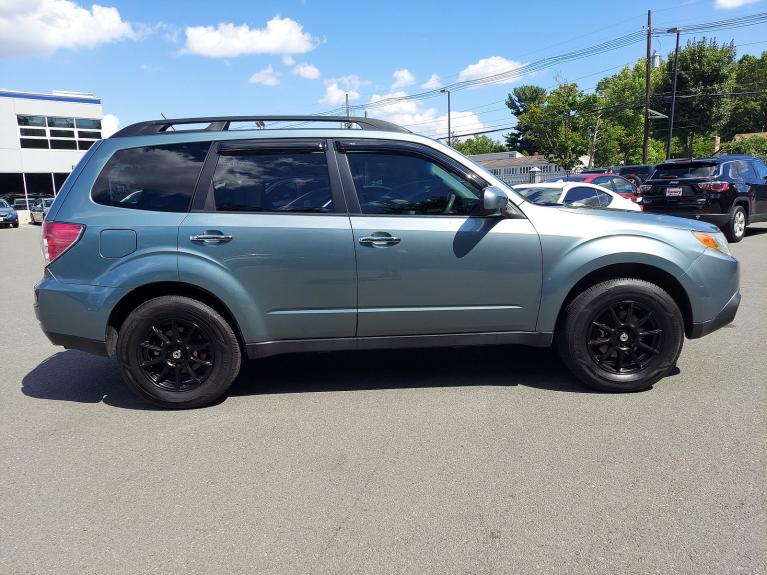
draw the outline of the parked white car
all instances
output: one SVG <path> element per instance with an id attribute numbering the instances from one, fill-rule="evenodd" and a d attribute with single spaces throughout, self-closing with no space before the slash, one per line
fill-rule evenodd
<path id="1" fill-rule="evenodd" d="M 586 183 L 566 182 L 558 182 L 516 185 L 512 188 L 519 194 L 532 203 L 547 205 L 548 204 L 560 204 L 576 206 L 595 207 L 633 211 L 642 211 L 641 207 L 634 202 L 623 197 L 616 193 L 598 185 Z"/>

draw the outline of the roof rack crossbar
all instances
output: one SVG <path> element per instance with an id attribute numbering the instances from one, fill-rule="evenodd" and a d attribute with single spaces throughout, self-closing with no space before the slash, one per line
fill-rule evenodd
<path id="1" fill-rule="evenodd" d="M 115 133 L 110 137 L 119 137 L 160 134 L 174 129 L 174 127 L 192 124 L 209 124 L 203 131 L 228 131 L 232 122 L 276 122 L 280 121 L 301 122 L 331 122 L 357 125 L 364 130 L 384 131 L 410 133 L 410 131 L 398 125 L 383 120 L 368 118 L 340 116 L 328 116 L 277 115 L 273 116 L 233 116 L 166 119 L 141 122 L 129 125 Z M 199 129 L 192 129 L 191 131 L 199 131 Z"/>

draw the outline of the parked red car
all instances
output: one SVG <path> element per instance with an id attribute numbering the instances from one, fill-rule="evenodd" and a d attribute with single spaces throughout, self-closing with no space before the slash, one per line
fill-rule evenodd
<path id="1" fill-rule="evenodd" d="M 564 177 L 556 177 L 545 180 L 547 182 L 554 182 L 567 181 L 589 183 L 602 186 L 630 200 L 635 201 L 637 197 L 636 192 L 636 187 L 628 180 L 616 174 L 610 173 L 584 173 L 580 174 L 574 174 Z"/>

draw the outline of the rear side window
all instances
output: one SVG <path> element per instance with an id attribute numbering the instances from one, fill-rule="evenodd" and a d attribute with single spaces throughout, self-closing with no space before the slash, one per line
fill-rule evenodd
<path id="1" fill-rule="evenodd" d="M 613 183 L 614 191 L 620 194 L 627 193 L 634 194 L 635 190 L 634 186 L 629 182 L 625 180 L 618 178 L 614 178 Z"/>
<path id="2" fill-rule="evenodd" d="M 586 206 L 601 206 L 602 204 L 596 189 L 585 187 L 577 187 L 568 191 L 565 197 L 564 204 L 572 204 L 577 203 Z"/>
<path id="3" fill-rule="evenodd" d="M 309 152 L 240 151 L 220 155 L 213 178 L 213 196 L 215 211 L 232 212 L 262 212 L 325 213 L 334 211 L 325 152 Z"/>
<path id="4" fill-rule="evenodd" d="M 705 164 L 692 163 L 688 164 L 680 164 L 658 165 L 652 179 L 671 179 L 694 178 L 699 178 L 710 177 L 716 175 L 718 171 L 718 164 Z"/>
<path id="5" fill-rule="evenodd" d="M 196 183 L 209 147 L 210 142 L 192 142 L 186 143 L 152 146 L 119 150 L 110 158 L 94 184 L 92 191 L 92 199 L 99 204 L 132 209 L 167 212 L 186 212 L 189 207 Z"/>

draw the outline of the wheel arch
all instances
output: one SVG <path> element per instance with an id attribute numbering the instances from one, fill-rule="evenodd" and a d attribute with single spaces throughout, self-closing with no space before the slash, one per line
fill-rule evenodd
<path id="1" fill-rule="evenodd" d="M 108 356 L 113 356 L 116 348 L 117 336 L 124 321 L 133 310 L 144 302 L 158 297 L 171 295 L 188 297 L 206 304 L 223 316 L 234 330 L 242 350 L 246 348 L 240 325 L 227 305 L 214 294 L 198 286 L 182 282 L 164 281 L 145 284 L 135 288 L 123 296 L 113 308 L 108 319 L 106 344 Z"/>
<path id="2" fill-rule="evenodd" d="M 620 278 L 632 278 L 647 281 L 657 285 L 669 294 L 677 305 L 683 317 L 685 333 L 689 338 L 692 331 L 693 319 L 692 305 L 685 289 L 679 281 L 670 273 L 662 269 L 648 264 L 634 263 L 618 263 L 604 266 L 590 272 L 580 279 L 568 292 L 560 307 L 555 325 L 555 333 L 558 331 L 564 318 L 566 308 L 573 299 L 590 287 L 604 281 Z"/>

